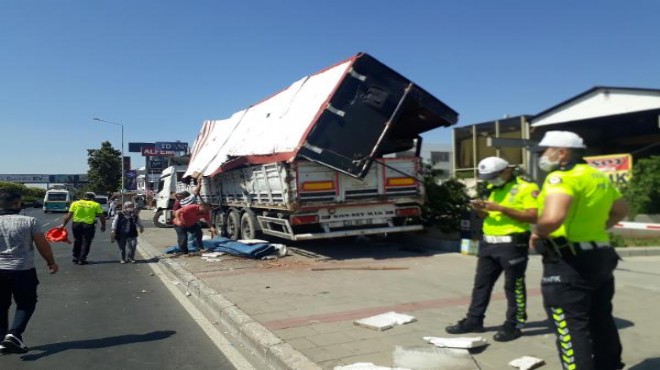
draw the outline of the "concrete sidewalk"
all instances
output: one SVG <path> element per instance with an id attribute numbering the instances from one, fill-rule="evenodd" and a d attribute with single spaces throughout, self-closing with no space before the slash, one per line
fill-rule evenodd
<path id="1" fill-rule="evenodd" d="M 289 256 L 275 260 L 247 260 L 227 256 L 216 262 L 206 262 L 199 257 L 159 258 L 170 277 L 210 319 L 218 324 L 218 329 L 245 348 L 258 368 L 291 369 L 326 369 L 358 362 L 371 362 L 383 366 L 393 366 L 392 354 L 396 346 L 431 348 L 422 338 L 426 336 L 451 337 L 443 329 L 464 316 L 468 306 L 476 262 L 476 257 L 435 251 L 419 252 L 433 246 L 433 241 L 416 238 L 398 244 L 382 240 L 330 241 L 291 245 Z M 660 248 L 622 249 L 623 260 L 617 273 L 617 290 L 614 306 L 624 346 L 624 360 L 632 370 L 660 369 L 660 324 L 653 318 L 660 300 L 660 274 L 657 267 L 660 261 Z M 540 259 L 534 255 L 529 264 L 527 281 L 529 322 L 522 338 L 510 343 L 499 343 L 492 340 L 492 336 L 504 319 L 505 303 L 501 280 L 496 286 L 486 318 L 487 333 L 481 334 L 489 343 L 485 350 L 473 354 L 476 369 L 506 369 L 510 360 L 526 355 L 545 359 L 547 370 L 560 368 L 554 344 L 554 335 L 547 326 L 539 286 L 541 271 Z M 176 243 L 174 229 L 147 228 L 140 237 L 139 251 L 147 258 L 162 257 L 165 248 Z M 418 321 L 383 331 L 377 331 L 355 326 L 352 321 L 390 311 L 412 315 Z M 150 211 L 143 211 L 145 220 L 152 215 Z"/>

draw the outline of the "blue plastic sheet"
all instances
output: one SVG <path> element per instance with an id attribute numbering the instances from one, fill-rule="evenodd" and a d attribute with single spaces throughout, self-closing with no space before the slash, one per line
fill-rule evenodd
<path id="1" fill-rule="evenodd" d="M 275 248 L 268 243 L 263 243 L 247 244 L 221 237 L 217 237 L 212 239 L 207 239 L 202 241 L 203 247 L 210 252 L 223 252 L 230 255 L 253 259 L 258 259 L 271 254 L 275 251 Z M 168 254 L 181 252 L 178 246 L 173 246 L 166 249 L 164 252 Z M 198 252 L 193 241 L 188 241 L 188 248 L 190 252 Z"/>

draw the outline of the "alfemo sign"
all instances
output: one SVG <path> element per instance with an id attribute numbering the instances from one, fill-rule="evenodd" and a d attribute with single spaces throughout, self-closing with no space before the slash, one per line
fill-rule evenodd
<path id="1" fill-rule="evenodd" d="M 176 155 L 176 152 L 171 150 L 164 150 L 158 149 L 154 147 L 143 147 L 142 150 L 142 155 L 145 156 L 172 156 Z"/>

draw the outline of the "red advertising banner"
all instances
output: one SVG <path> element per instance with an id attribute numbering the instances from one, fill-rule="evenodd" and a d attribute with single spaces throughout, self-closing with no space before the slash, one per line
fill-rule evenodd
<path id="1" fill-rule="evenodd" d="M 175 156 L 177 152 L 170 150 L 164 150 L 158 149 L 154 147 L 143 147 L 142 150 L 142 155 L 145 156 Z"/>
<path id="2" fill-rule="evenodd" d="M 590 165 L 598 169 L 609 176 L 612 182 L 617 185 L 623 185 L 629 182 L 632 175 L 632 156 L 629 154 L 613 154 L 611 155 L 593 156 L 584 158 Z"/>

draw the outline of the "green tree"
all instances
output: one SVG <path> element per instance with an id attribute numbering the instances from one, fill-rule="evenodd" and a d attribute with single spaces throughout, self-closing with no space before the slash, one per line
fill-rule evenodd
<path id="1" fill-rule="evenodd" d="M 438 176 L 442 174 L 442 170 L 433 169 L 430 164 L 424 162 L 423 167 L 424 182 L 427 198 L 423 210 L 423 217 L 424 223 L 428 226 L 437 226 L 444 232 L 451 232 L 460 230 L 460 220 L 463 213 L 467 208 L 470 198 L 467 193 L 465 185 L 456 179 L 450 179 L 439 183 Z"/>
<path id="2" fill-rule="evenodd" d="M 656 214 L 660 213 L 660 156 L 651 156 L 651 157 L 638 160 L 634 165 L 632 178 L 628 185 L 623 191 L 630 205 L 631 210 L 630 215 L 633 219 L 637 214 Z"/>
<path id="3" fill-rule="evenodd" d="M 31 203 L 36 200 L 44 198 L 46 190 L 41 188 L 33 187 L 26 187 L 24 184 L 12 182 L 0 182 L 0 190 L 15 191 L 21 194 L 25 204 Z"/>
<path id="4" fill-rule="evenodd" d="M 88 174 L 89 185 L 86 189 L 101 194 L 105 194 L 119 190 L 121 182 L 121 151 L 113 148 L 110 142 L 106 141 L 101 143 L 101 149 L 87 149 L 88 153 L 88 163 L 89 167 Z"/>
<path id="5" fill-rule="evenodd" d="M 23 195 L 27 192 L 27 189 L 25 185 L 20 183 L 2 181 L 1 183 L 0 181 L 0 190 L 17 192 Z"/>

